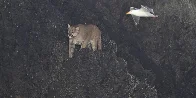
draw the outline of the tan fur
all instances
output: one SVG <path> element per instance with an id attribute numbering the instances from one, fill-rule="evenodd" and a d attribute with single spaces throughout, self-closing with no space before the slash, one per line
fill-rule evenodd
<path id="1" fill-rule="evenodd" d="M 71 26 L 68 24 L 68 29 L 69 45 L 69 58 L 72 58 L 73 57 L 73 53 L 75 48 L 76 43 L 77 45 L 81 45 L 81 48 L 86 48 L 90 43 L 94 52 L 96 50 L 100 50 L 102 49 L 101 38 L 101 32 L 97 26 L 96 25 L 88 24 L 90 25 L 84 24 L 86 25 L 80 24 L 72 26 Z M 87 47 L 90 48 L 91 48 L 91 47 Z"/>

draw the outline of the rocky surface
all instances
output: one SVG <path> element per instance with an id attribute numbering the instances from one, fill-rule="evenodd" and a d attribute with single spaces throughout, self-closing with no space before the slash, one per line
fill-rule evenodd
<path id="1" fill-rule="evenodd" d="M 196 94 L 196 72 L 196 57 L 196 35 L 195 31 L 196 21 L 196 2 L 192 0 L 106 0 L 30 0 L 2 0 L 0 3 L 0 88 L 0 98 L 7 98 L 11 97 L 20 98 L 55 98 L 89 98 L 158 98 L 193 98 Z M 68 59 L 68 48 L 67 25 L 68 23 L 73 25 L 81 23 L 94 24 L 98 26 L 102 32 L 103 51 L 99 51 L 93 52 L 88 49 L 77 49 L 72 59 Z M 131 16 L 125 14 L 129 9 L 130 5 L 139 8 L 141 4 L 153 8 L 155 13 L 160 16 L 157 18 L 141 18 L 140 24 L 136 27 Z"/>

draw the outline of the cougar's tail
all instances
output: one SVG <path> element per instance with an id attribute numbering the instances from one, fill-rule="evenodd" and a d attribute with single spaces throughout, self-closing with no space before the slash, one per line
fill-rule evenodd
<path id="1" fill-rule="evenodd" d="M 98 40 L 98 50 L 102 50 L 102 46 L 101 37 L 101 33 Z"/>

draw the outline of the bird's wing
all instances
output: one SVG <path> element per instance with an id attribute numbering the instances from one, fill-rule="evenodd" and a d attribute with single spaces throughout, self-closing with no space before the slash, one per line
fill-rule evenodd
<path id="1" fill-rule="evenodd" d="M 134 7 L 130 7 L 130 11 L 135 9 L 134 8 Z"/>
<path id="2" fill-rule="evenodd" d="M 140 17 L 133 15 L 132 15 L 135 25 L 138 25 L 139 23 Z"/>
<path id="3" fill-rule="evenodd" d="M 139 8 L 130 7 L 130 11 L 133 10 L 137 10 Z"/>
<path id="4" fill-rule="evenodd" d="M 146 6 L 141 5 L 141 10 L 149 12 L 151 12 L 153 15 L 154 13 L 153 9 L 150 8 Z"/>

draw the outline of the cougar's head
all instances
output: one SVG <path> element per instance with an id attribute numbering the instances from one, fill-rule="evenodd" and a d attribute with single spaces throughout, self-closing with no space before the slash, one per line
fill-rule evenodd
<path id="1" fill-rule="evenodd" d="M 69 38 L 73 38 L 78 35 L 79 31 L 79 27 L 74 26 L 70 26 L 68 23 L 68 36 Z"/>

